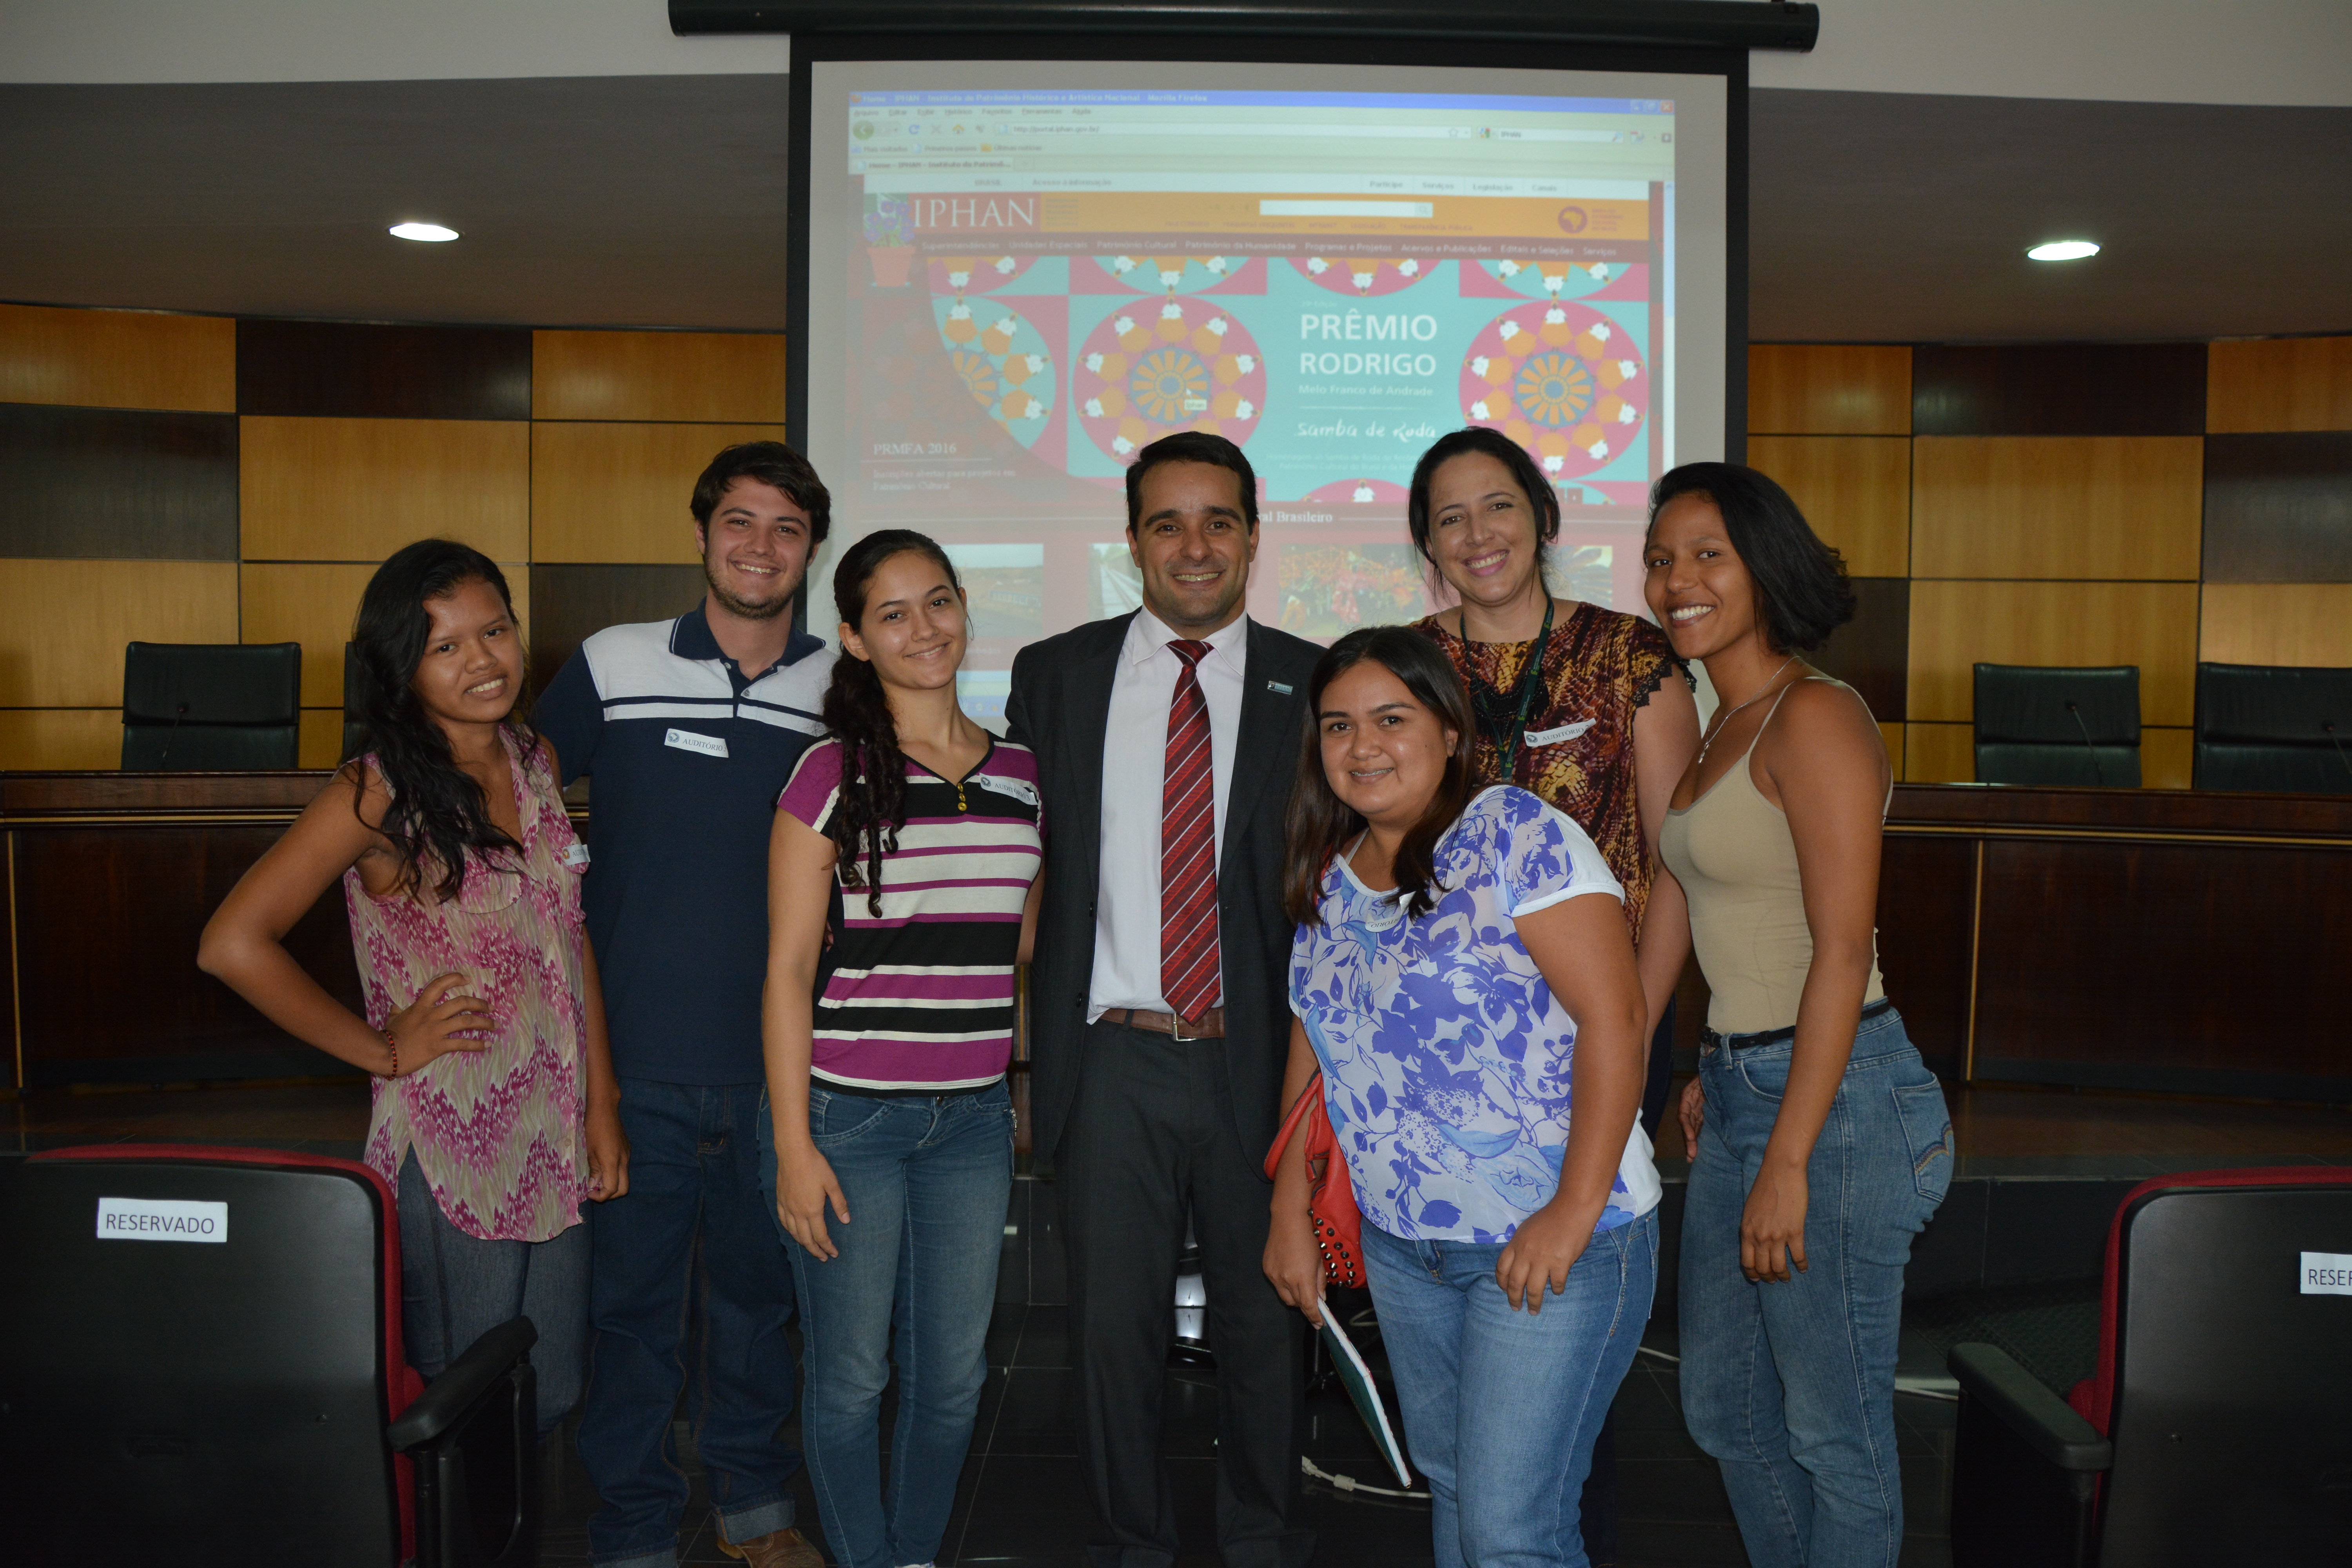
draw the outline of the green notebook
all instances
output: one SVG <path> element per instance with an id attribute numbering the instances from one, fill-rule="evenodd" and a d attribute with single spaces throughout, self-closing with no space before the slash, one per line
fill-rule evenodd
<path id="1" fill-rule="evenodd" d="M 1404 1455 L 1392 1428 L 1369 1368 L 1339 1324 L 1328 1303 L 1322 1308 L 1323 1324 L 1320 1332 L 1327 1352 L 1367 1428 L 1373 1435 L 1382 1456 L 1402 1486 L 1410 1489 L 1412 1483 Z"/>

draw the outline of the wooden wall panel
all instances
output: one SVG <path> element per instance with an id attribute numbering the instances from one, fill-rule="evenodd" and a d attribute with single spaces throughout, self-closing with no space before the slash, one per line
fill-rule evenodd
<path id="1" fill-rule="evenodd" d="M 131 640 L 195 643 L 237 642 L 237 567 L 227 563 L 53 560 L 0 561 L 0 707 L 120 708 L 122 692 L 124 646 Z"/>
<path id="2" fill-rule="evenodd" d="M 531 336 L 527 329 L 422 326 L 247 320 L 236 323 L 236 412 L 243 415 L 396 419 L 526 420 L 530 416 Z"/>
<path id="3" fill-rule="evenodd" d="M 673 618 L 700 604 L 707 585 L 699 563 L 692 565 L 533 564 L 530 571 L 530 595 L 537 609 L 530 644 L 532 688 L 541 692 L 586 637 L 609 626 Z"/>
<path id="4" fill-rule="evenodd" d="M 233 415 L 0 404 L 0 557 L 235 560 L 238 542 L 237 427 Z"/>
<path id="5" fill-rule="evenodd" d="M 232 319 L 147 312 L 0 305 L 0 403 L 11 403 L 229 413 L 235 412 L 236 323 Z"/>
<path id="6" fill-rule="evenodd" d="M 537 563 L 685 564 L 698 562 L 689 502 L 695 480 L 720 448 L 738 442 L 784 439 L 783 426 L 541 422 L 531 426 L 531 559 Z"/>
<path id="7" fill-rule="evenodd" d="M 299 719 L 299 766 L 304 769 L 331 769 L 340 763 L 343 731 L 343 712 L 339 709 L 303 709 Z"/>
<path id="8" fill-rule="evenodd" d="M 1753 434 L 1908 435 L 1911 428 L 1911 348 L 1902 345 L 1831 344 L 1751 344 L 1748 353 L 1748 431 Z"/>
<path id="9" fill-rule="evenodd" d="M 1989 346 L 1922 345 L 1913 355 L 1911 433 L 1956 436 L 2200 435 L 2205 428 L 2206 352 L 2199 343 L 2069 344 Z"/>
<path id="10" fill-rule="evenodd" d="M 1908 713 L 1910 721 L 1967 722 L 1972 716 L 1973 664 L 1981 662 L 2052 666 L 2139 665 L 2143 723 L 2184 726 L 2192 722 L 2194 668 L 2198 655 L 2198 585 L 2192 583 L 1913 581 L 1911 592 Z"/>
<path id="11" fill-rule="evenodd" d="M 527 424 L 450 420 L 247 417 L 241 423 L 242 556 L 247 560 L 364 561 L 374 563 L 416 538 L 456 537 L 503 563 L 527 560 L 530 542 L 530 441 Z"/>
<path id="12" fill-rule="evenodd" d="M 786 416 L 786 343 L 782 334 L 572 331 L 542 331 L 533 333 L 531 415 L 535 419 L 728 422 L 782 422 Z"/>
<path id="13" fill-rule="evenodd" d="M 2142 788 L 2185 790 L 2192 786 L 2194 730 L 2186 728 L 2144 726 L 2142 732 Z"/>
<path id="14" fill-rule="evenodd" d="M 2210 433 L 2352 430 L 2352 337 L 2217 342 L 2210 345 L 2206 430 Z"/>
<path id="15" fill-rule="evenodd" d="M 1910 573 L 1911 485 L 1911 442 L 1899 437 L 1760 436 L 1749 439 L 1747 462 L 1775 479 L 1790 492 L 1819 536 L 1840 551 L 1851 574 L 1857 577 L 1902 577 Z"/>
<path id="16" fill-rule="evenodd" d="M 0 709 L 0 770 L 110 770 L 119 767 L 121 752 L 121 710 L 119 705 L 102 709 Z"/>
<path id="17" fill-rule="evenodd" d="M 1853 578 L 1857 609 L 1853 619 L 1836 630 L 1824 647 L 1810 656 L 1811 664 L 1853 687 L 1877 720 L 1900 721 L 1906 717 L 1906 674 L 1910 583 L 1906 578 Z"/>
<path id="18" fill-rule="evenodd" d="M 2196 437 L 1921 437 L 1914 442 L 1911 572 L 1918 578 L 2196 580 L 2200 570 L 2202 440 Z"/>
<path id="19" fill-rule="evenodd" d="M 1971 783 L 1975 779 L 1972 725 L 1962 723 L 1925 723 L 1914 720 L 1905 723 L 1906 763 L 1903 781 L 1911 784 Z"/>
<path id="20" fill-rule="evenodd" d="M 2338 668 L 2352 667 L 2352 583 L 2246 584 L 2208 584 L 2203 590 L 2199 658 L 2206 662 Z"/>
<path id="21" fill-rule="evenodd" d="M 302 648 L 301 704 L 306 708 L 341 708 L 343 648 L 352 633 L 360 597 L 375 567 L 365 563 L 271 563 L 241 566 L 241 640 L 247 643 L 300 642 Z"/>
<path id="22" fill-rule="evenodd" d="M 1894 778 L 1899 783 L 1904 777 L 1905 755 L 1905 725 L 1900 722 L 1881 721 L 1877 724 Z"/>
<path id="23" fill-rule="evenodd" d="M 2212 435 L 2205 439 L 2203 574 L 2209 583 L 2352 582 L 2352 432 Z"/>

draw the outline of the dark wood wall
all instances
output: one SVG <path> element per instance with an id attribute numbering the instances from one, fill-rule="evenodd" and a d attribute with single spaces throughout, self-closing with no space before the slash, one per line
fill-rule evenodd
<path id="1" fill-rule="evenodd" d="M 1859 614 L 1824 649 L 1820 662 L 1858 688 L 1881 721 L 1899 776 L 1915 783 L 1972 779 L 1970 667 L 1976 662 L 2139 665 L 2142 670 L 2145 784 L 2187 788 L 2197 661 L 2352 666 L 2352 338 L 2137 345 L 1757 345 L 1750 351 L 1750 460 L 1783 481 L 1854 573 Z"/>
<path id="2" fill-rule="evenodd" d="M 531 641 L 534 674 L 548 678 L 587 632 L 616 621 L 676 616 L 700 594 L 688 501 L 694 478 L 720 446 L 783 434 L 783 341 L 773 334 L 600 331 L 257 321 L 0 305 L 0 768 L 112 768 L 118 760 L 123 642 L 300 642 L 304 652 L 302 760 L 307 767 L 332 763 L 341 746 L 341 653 L 361 590 L 378 562 L 404 542 L 438 534 L 465 540 L 503 564 Z"/>

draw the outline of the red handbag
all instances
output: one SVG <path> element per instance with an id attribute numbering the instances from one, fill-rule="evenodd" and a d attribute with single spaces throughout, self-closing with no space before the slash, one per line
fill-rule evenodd
<path id="1" fill-rule="evenodd" d="M 1265 1161 L 1265 1173 L 1272 1180 L 1303 1116 L 1307 1122 L 1305 1158 L 1310 1186 L 1310 1212 L 1319 1249 L 1323 1253 L 1326 1282 L 1335 1286 L 1360 1288 L 1364 1283 L 1360 1238 L 1361 1222 L 1344 1157 L 1340 1152 L 1321 1090 L 1322 1075 L 1318 1072 L 1291 1108 Z"/>

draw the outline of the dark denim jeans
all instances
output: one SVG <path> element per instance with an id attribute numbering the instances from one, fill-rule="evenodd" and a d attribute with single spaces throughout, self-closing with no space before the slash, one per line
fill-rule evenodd
<path id="1" fill-rule="evenodd" d="M 761 1083 L 703 1087 L 622 1079 L 621 1116 L 632 1150 L 628 1194 L 592 1209 L 591 1351 L 579 1439 L 581 1456 L 604 1505 L 589 1522 L 590 1556 L 596 1568 L 672 1568 L 689 1487 L 671 1437 L 679 1395 L 729 1540 L 744 1542 L 793 1524 L 795 1505 L 787 1487 L 801 1458 L 776 1438 L 793 1406 L 793 1372 L 786 1331 L 793 1302 L 790 1266 L 761 1190 L 758 1125 L 765 1121 Z"/>
<path id="2" fill-rule="evenodd" d="M 825 1223 L 839 1256 L 817 1261 L 792 1242 L 806 1367 L 802 1433 L 825 1535 L 842 1568 L 898 1568 L 933 1562 L 945 1532 L 985 1379 L 985 1352 L 1013 1177 L 1013 1112 L 1003 1082 L 974 1094 L 879 1098 L 811 1089 L 810 1131 L 841 1187 L 852 1219 L 845 1226 L 828 1211 Z M 879 1462 L 879 1410 L 891 1371 L 894 1324 L 899 1387 L 887 1493 Z M 772 1122 L 762 1110 L 762 1175 L 772 1221 L 776 1176 Z"/>
<path id="3" fill-rule="evenodd" d="M 530 1318 L 539 1336 L 529 1356 L 535 1373 L 537 1431 L 544 1438 L 580 1400 L 586 1335 L 589 1238 L 584 1221 L 545 1241 L 485 1240 L 461 1231 L 443 1214 L 413 1153 L 403 1160 L 397 1195 L 402 1254 L 404 1358 L 427 1381 L 437 1377 L 486 1331 L 520 1315 Z"/>
<path id="4" fill-rule="evenodd" d="M 1400 1239 L 1368 1223 L 1361 1231 L 1367 1273 L 1401 1406 L 1409 1457 L 1433 1495 L 1433 1546 L 1436 1568 L 1583 1568 L 1588 1562 L 1580 1524 L 1580 1500 L 1595 1438 L 1634 1357 L 1652 1305 L 1656 1276 L 1657 1219 L 1654 1212 L 1594 1236 L 1571 1267 L 1564 1292 L 1542 1295 L 1539 1312 L 1513 1309 L 1495 1277 L 1502 1245 Z"/>
<path id="5" fill-rule="evenodd" d="M 1689 1175 L 1679 1277 L 1682 1403 L 1693 1439 L 1717 1460 L 1754 1568 L 1895 1568 L 1903 1543 L 1903 1501 L 1893 1406 L 1904 1273 L 1913 1239 L 1942 1201 L 1953 1171 L 1951 1124 L 1940 1089 L 1891 1009 L 1861 1023 L 1850 1062 L 1808 1166 L 1807 1270 L 1784 1282 L 1752 1284 L 1740 1270 L 1739 1223 L 1786 1088 L 1794 1047 L 1789 1039 L 1742 1048 L 1739 1036 L 1701 1056 L 1706 1121 Z"/>

